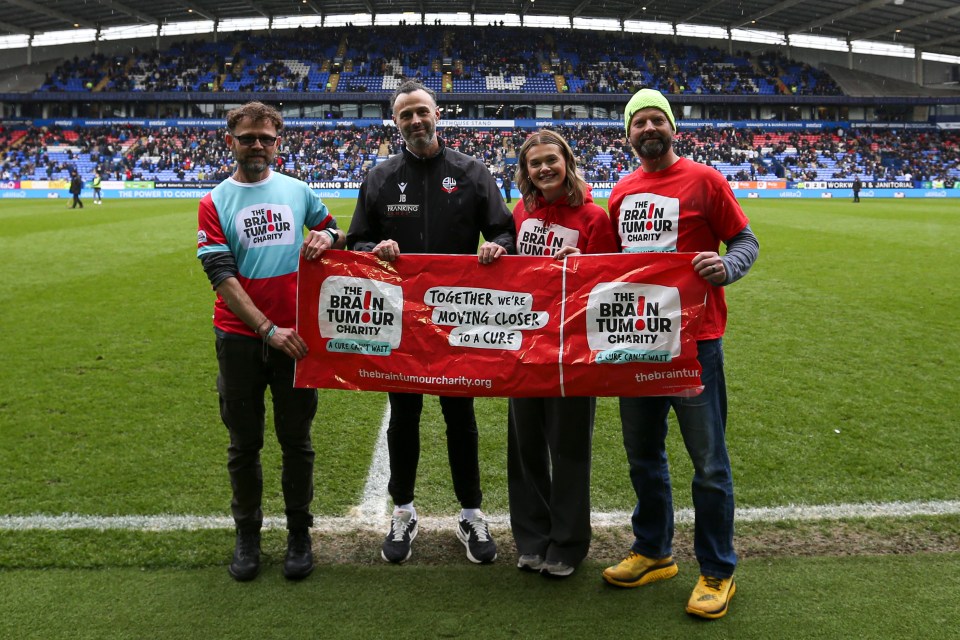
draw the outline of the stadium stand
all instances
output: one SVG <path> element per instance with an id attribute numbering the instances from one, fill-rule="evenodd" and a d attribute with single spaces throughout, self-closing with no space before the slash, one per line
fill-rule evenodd
<path id="1" fill-rule="evenodd" d="M 716 168 L 729 180 L 838 180 L 845 179 L 922 181 L 936 179 L 952 185 L 960 178 L 960 131 L 840 130 L 814 134 L 769 130 L 700 129 L 678 133 L 675 143 L 679 153 Z M 73 169 L 88 177 L 97 169 L 108 178 L 185 183 L 222 180 L 231 173 L 231 158 L 219 129 L 153 129 L 137 126 L 115 128 L 31 128 L 4 130 L 2 139 L 3 179 L 42 180 L 67 178 Z M 305 180 L 362 180 L 369 168 L 398 151 L 401 139 L 393 126 L 319 128 L 290 128 L 285 132 L 277 169 Z M 558 127 L 577 152 L 587 180 L 598 182 L 615 181 L 636 167 L 636 160 L 619 127 Z M 450 146 L 481 159 L 496 176 L 512 168 L 516 150 L 530 132 L 518 129 L 505 131 L 447 128 L 440 132 Z"/>
<path id="2" fill-rule="evenodd" d="M 239 33 L 218 42 L 179 42 L 163 52 L 138 52 L 109 59 L 100 54 L 65 61 L 37 88 L 41 91 L 99 92 L 120 91 L 259 91 L 392 92 L 399 77 L 416 78 L 435 90 L 457 93 L 632 93 L 638 86 L 649 86 L 670 94 L 838 95 L 841 90 L 825 72 L 771 53 L 753 59 L 749 53 L 726 54 L 717 49 L 659 41 L 638 35 L 618 39 L 609 50 L 595 48 L 596 33 L 512 28 L 485 31 L 478 27 L 415 26 L 301 30 L 292 36 L 276 37 Z"/>

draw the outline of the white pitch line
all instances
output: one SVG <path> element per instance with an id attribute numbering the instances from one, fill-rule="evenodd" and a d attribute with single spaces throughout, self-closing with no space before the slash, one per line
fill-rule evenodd
<path id="1" fill-rule="evenodd" d="M 230 517 L 182 515 L 126 516 L 98 516 L 71 514 L 54 515 L 37 515 L 24 516 L 0 516 L 0 531 L 18 531 L 35 530 L 58 531 L 79 529 L 153 531 L 190 531 L 208 529 L 232 529 L 234 525 Z M 926 501 L 825 505 L 795 505 L 767 508 L 741 508 L 736 511 L 737 522 L 816 521 L 856 518 L 866 518 L 957 515 L 960 511 L 960 500 L 954 501 Z M 319 532 L 346 533 L 368 530 L 380 531 L 389 518 L 385 512 L 378 515 L 315 518 L 314 529 Z M 592 523 L 597 527 L 628 526 L 631 513 L 626 511 L 591 514 Z M 421 525 L 435 530 L 453 530 L 458 520 L 453 516 L 426 517 L 421 518 Z M 487 518 L 492 527 L 509 528 L 509 514 L 488 514 Z M 283 517 L 269 517 L 264 520 L 264 529 L 282 529 L 286 525 Z M 676 522 L 681 523 L 693 523 L 693 509 L 681 509 L 676 512 Z"/>
<path id="2" fill-rule="evenodd" d="M 375 520 L 380 523 L 386 514 L 388 497 L 387 485 L 390 476 L 387 432 L 391 415 L 389 399 L 384 409 L 379 432 L 372 456 L 372 460 L 365 483 L 361 503 L 350 510 L 351 516 L 362 521 Z"/>

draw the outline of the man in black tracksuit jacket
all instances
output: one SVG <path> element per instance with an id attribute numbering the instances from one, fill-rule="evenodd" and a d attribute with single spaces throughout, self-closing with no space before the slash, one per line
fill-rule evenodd
<path id="1" fill-rule="evenodd" d="M 511 215 L 505 204 L 494 179 L 486 167 L 476 159 L 446 147 L 438 137 L 439 155 L 424 159 L 418 157 L 405 145 L 400 153 L 374 167 L 363 182 L 348 236 L 348 246 L 357 251 L 372 251 L 379 242 L 386 239 L 394 239 L 404 253 L 463 254 L 476 254 L 480 235 L 514 254 L 514 234 L 507 226 L 513 224 Z"/>
<path id="2" fill-rule="evenodd" d="M 439 113 L 434 92 L 413 81 L 402 83 L 393 96 L 393 118 L 405 142 L 402 152 L 373 168 L 363 182 L 346 242 L 352 250 L 372 252 L 385 261 L 395 260 L 401 253 L 476 254 L 483 265 L 506 253 L 515 253 L 515 232 L 512 218 L 489 171 L 480 161 L 444 146 L 435 133 Z M 482 500 L 478 458 L 478 435 L 472 398 L 439 397 L 447 429 L 447 448 L 455 492 L 461 505 L 457 535 L 466 548 L 467 558 L 476 563 L 493 562 L 498 552 L 480 508 Z M 391 476 L 387 486 L 395 505 L 390 529 L 380 553 L 386 561 L 401 563 L 411 556 L 411 544 L 418 530 L 416 510 L 413 505 L 416 474 L 419 458 L 419 427 L 423 398 L 421 394 L 389 393 L 390 417 L 387 433 Z M 478 248 L 481 233 L 486 241 Z"/>

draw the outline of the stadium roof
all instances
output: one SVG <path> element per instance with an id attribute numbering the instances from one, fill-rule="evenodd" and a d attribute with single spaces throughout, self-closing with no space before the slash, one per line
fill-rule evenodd
<path id="1" fill-rule="evenodd" d="M 729 29 L 759 30 L 794 36 L 806 35 L 903 45 L 949 56 L 960 56 L 960 3 L 956 0 L 545 0 L 347 0 L 152 0 L 148 3 L 136 0 L 0 0 L 0 35 L 28 35 L 72 29 L 102 29 L 156 25 L 188 21 L 229 20 L 243 18 L 271 19 L 292 16 L 313 19 L 322 16 L 365 14 L 379 15 L 409 13 L 431 16 L 455 13 L 478 15 L 477 24 L 486 24 L 492 16 L 519 16 L 523 18 L 558 16 L 574 19 L 613 19 L 619 21 L 651 21 Z"/>

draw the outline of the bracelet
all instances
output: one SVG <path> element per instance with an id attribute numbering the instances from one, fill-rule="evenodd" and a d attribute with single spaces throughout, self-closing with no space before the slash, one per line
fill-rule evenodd
<path id="1" fill-rule="evenodd" d="M 264 317 L 264 318 L 257 326 L 255 331 L 258 336 L 262 336 L 264 334 L 260 331 L 264 326 L 268 325 L 272 322 L 268 318 Z"/>
<path id="2" fill-rule="evenodd" d="M 269 342 L 269 340 L 273 337 L 277 330 L 277 325 L 271 323 L 269 330 L 264 334 L 263 341 L 265 344 Z"/>
<path id="3" fill-rule="evenodd" d="M 331 240 L 331 248 L 336 244 L 339 239 L 339 234 L 331 229 L 324 229 L 324 231 L 330 236 Z"/>

